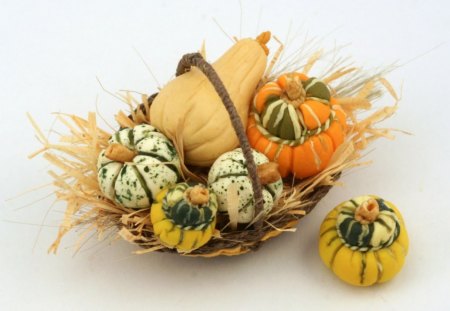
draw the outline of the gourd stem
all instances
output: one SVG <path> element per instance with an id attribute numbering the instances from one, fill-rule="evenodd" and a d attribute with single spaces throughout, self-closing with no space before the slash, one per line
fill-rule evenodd
<path id="1" fill-rule="evenodd" d="M 286 83 L 285 92 L 286 94 L 284 100 L 288 102 L 294 106 L 295 108 L 299 107 L 305 100 L 306 96 L 305 88 L 304 90 L 301 80 L 297 77 L 291 74 L 287 74 L 286 77 Z"/>
<path id="2" fill-rule="evenodd" d="M 262 185 L 265 185 L 273 183 L 281 179 L 281 176 L 278 169 L 279 165 L 275 162 L 269 162 L 257 166 L 257 173 L 259 178 Z"/>
<path id="3" fill-rule="evenodd" d="M 137 153 L 120 144 L 116 143 L 112 143 L 106 148 L 105 152 L 105 156 L 109 159 L 113 160 L 114 161 L 125 163 L 126 162 L 131 162 L 136 155 Z"/>
<path id="4" fill-rule="evenodd" d="M 271 38 L 271 34 L 270 31 L 264 31 L 266 32 L 262 32 L 255 40 L 257 42 L 258 42 L 263 49 L 266 55 L 268 55 L 269 54 L 269 50 L 266 44 L 270 39 Z"/>
<path id="5" fill-rule="evenodd" d="M 188 202 L 194 205 L 200 205 L 207 204 L 209 201 L 209 193 L 208 189 L 198 185 L 193 187 L 186 190 L 185 193 L 186 198 Z"/>
<path id="6" fill-rule="evenodd" d="M 359 221 L 362 224 L 368 224 L 372 223 L 378 218 L 379 212 L 379 205 L 377 201 L 375 199 L 371 198 L 363 202 L 356 208 L 355 213 L 355 220 Z"/>
<path id="7" fill-rule="evenodd" d="M 247 138 L 245 129 L 242 123 L 234 104 L 231 99 L 229 94 L 213 67 L 205 60 L 203 58 L 200 53 L 191 53 L 183 56 L 178 65 L 176 72 L 176 77 L 189 71 L 190 71 L 191 65 L 197 67 L 209 80 L 222 101 L 230 117 L 231 122 L 238 138 L 247 164 L 247 167 L 252 184 L 255 202 L 255 216 L 256 220 L 255 225 L 257 229 L 261 228 L 263 223 L 263 217 L 260 215 L 263 210 L 263 199 L 261 183 L 258 177 L 256 166 L 253 156 L 251 147 Z"/>

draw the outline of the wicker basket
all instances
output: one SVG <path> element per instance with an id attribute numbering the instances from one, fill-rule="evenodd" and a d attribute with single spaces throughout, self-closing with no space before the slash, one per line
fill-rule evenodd
<path id="1" fill-rule="evenodd" d="M 98 185 L 96 161 L 100 151 L 106 147 L 111 134 L 98 128 L 95 113 L 90 113 L 87 119 L 72 115 L 57 116 L 70 131 L 70 135 L 63 136 L 60 144 L 51 143 L 38 127 L 35 121 L 30 117 L 38 138 L 44 146 L 30 157 L 44 152 L 44 158 L 54 166 L 60 169 L 62 173 L 50 172 L 56 187 L 57 198 L 67 202 L 66 212 L 55 242 L 50 246 L 49 252 L 56 252 L 63 237 L 74 228 L 85 228 L 80 237 L 80 248 L 89 231 L 96 231 L 101 236 L 109 230 L 117 231 L 115 235 L 142 248 L 135 252 L 139 254 L 155 251 L 175 253 L 186 256 L 216 257 L 221 255 L 234 256 L 256 250 L 266 241 L 283 233 L 293 231 L 300 219 L 309 213 L 328 192 L 340 176 L 343 170 L 360 165 L 361 151 L 365 149 L 370 142 L 380 137 L 390 137 L 389 129 L 377 128 L 372 126 L 395 113 L 397 105 L 382 107 L 361 121 L 357 120 L 356 112 L 370 107 L 370 101 L 379 97 L 383 92 L 373 86 L 378 83 L 388 90 L 397 103 L 398 99 L 395 93 L 386 80 L 381 77 L 384 72 L 369 75 L 360 72 L 348 77 L 341 93 L 334 91 L 343 98 L 341 102 L 345 107 L 350 125 L 346 140 L 335 152 L 326 169 L 315 176 L 302 180 L 289 179 L 284 180 L 284 189 L 281 197 L 268 215 L 264 215 L 261 187 L 252 153 L 244 127 L 225 87 L 211 65 L 207 63 L 199 53 L 184 55 L 177 68 L 176 75 L 180 75 L 190 70 L 191 66 L 197 67 L 210 81 L 226 108 L 244 154 L 252 184 L 255 201 L 255 221 L 247 226 L 238 226 L 237 230 L 231 230 L 226 216 L 218 215 L 217 226 L 212 238 L 206 245 L 187 253 L 180 253 L 161 244 L 154 234 L 150 218 L 150 208 L 137 211 L 120 206 L 104 197 Z M 133 126 L 140 123 L 150 122 L 149 108 L 157 93 L 136 103 L 129 117 L 121 112 L 115 117 L 121 126 Z M 184 166 L 185 175 L 204 182 L 207 171 L 197 168 Z M 330 68 L 330 80 L 336 79 L 355 71 L 353 68 Z M 306 66 L 311 68 L 317 57 L 311 56 L 312 61 Z M 346 102 L 345 98 L 353 94 L 359 94 Z M 176 145 L 176 139 L 169 137 Z"/>

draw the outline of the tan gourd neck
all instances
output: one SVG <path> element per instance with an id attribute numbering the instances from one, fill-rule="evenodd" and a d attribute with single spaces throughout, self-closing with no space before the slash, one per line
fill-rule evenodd
<path id="1" fill-rule="evenodd" d="M 255 40 L 258 42 L 263 49 L 266 55 L 270 54 L 269 53 L 269 50 L 266 44 L 268 43 L 271 37 L 271 35 L 270 31 L 268 31 L 261 33 Z"/>
<path id="2" fill-rule="evenodd" d="M 258 166 L 257 169 L 257 173 L 259 178 L 262 185 L 273 183 L 281 179 L 281 176 L 278 169 L 278 163 L 270 162 L 269 163 L 265 163 Z"/>
<path id="3" fill-rule="evenodd" d="M 109 145 L 105 151 L 105 156 L 113 161 L 125 163 L 126 162 L 131 162 L 133 159 L 137 154 L 135 151 L 131 150 L 126 147 L 122 145 L 117 143 L 114 143 Z"/>
<path id="4" fill-rule="evenodd" d="M 305 101 L 306 96 L 306 92 L 304 88 L 303 87 L 302 82 L 298 77 L 293 75 L 294 74 L 286 74 L 286 82 L 285 93 L 281 96 L 283 100 L 287 102 L 297 108 Z"/>
<path id="5" fill-rule="evenodd" d="M 355 219 L 361 223 L 362 224 L 368 224 L 372 223 L 378 218 L 379 212 L 379 205 L 377 201 L 372 198 L 365 201 L 358 206 L 355 211 Z"/>
<path id="6" fill-rule="evenodd" d="M 194 205 L 203 205 L 208 203 L 209 201 L 209 193 L 208 189 L 198 185 L 193 187 L 186 190 L 185 193 L 186 200 L 191 204 Z"/>

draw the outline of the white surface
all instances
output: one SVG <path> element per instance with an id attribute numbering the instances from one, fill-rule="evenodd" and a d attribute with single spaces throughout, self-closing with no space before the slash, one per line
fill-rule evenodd
<path id="1" fill-rule="evenodd" d="M 395 142 L 381 140 L 374 144 L 367 158 L 376 161 L 372 166 L 348 172 L 343 179 L 345 186 L 333 189 L 312 213 L 301 222 L 296 233 L 283 235 L 269 242 L 258 252 L 234 258 L 193 259 L 164 254 L 130 255 L 134 247 L 123 242 L 95 245 L 72 257 L 75 234 L 64 240 L 58 256 L 47 255 L 46 250 L 55 235 L 62 208 L 59 204 L 49 213 L 39 234 L 39 226 L 54 198 L 48 198 L 28 207 L 18 208 L 52 192 L 48 188 L 11 200 L 5 201 L 24 190 L 49 181 L 46 172 L 49 167 L 41 158 L 29 162 L 25 156 L 40 147 L 24 114 L 29 111 L 47 131 L 52 125 L 51 111 L 84 114 L 95 109 L 96 101 L 102 114 L 111 121 L 115 111 L 125 107 L 102 90 L 96 79 L 97 75 L 108 90 L 128 89 L 150 93 L 157 87 L 133 47 L 142 54 L 162 84 L 170 78 L 181 55 L 198 49 L 205 38 L 209 59 L 215 59 L 230 43 L 211 19 L 215 17 L 228 33 L 239 36 L 240 27 L 239 1 L 214 5 L 207 2 L 165 1 L 9 1 L 1 0 L 0 5 L 0 99 L 2 144 L 0 158 L 2 163 L 0 233 L 0 309 L 5 310 L 176 310 L 272 310 L 277 309 L 332 310 L 449 310 L 450 277 L 449 208 L 449 105 L 448 94 L 450 6 L 448 1 L 423 2 L 419 1 L 264 1 L 259 4 L 242 1 L 243 13 L 242 36 L 255 36 L 258 30 L 269 29 L 281 38 L 285 37 L 291 20 L 294 30 L 299 26 L 313 36 L 325 36 L 324 45 L 353 43 L 342 52 L 352 55 L 358 64 L 371 68 L 398 60 L 405 65 L 388 76 L 393 85 L 403 90 L 399 113 L 384 125 L 413 132 L 414 136 L 398 135 Z M 390 283 L 370 288 L 356 288 L 345 285 L 332 275 L 320 261 L 317 250 L 318 230 L 323 217 L 333 206 L 353 196 L 366 193 L 377 194 L 395 202 L 404 214 L 411 241 L 410 251 L 403 271 Z M 407 62 L 439 45 L 425 56 Z M 262 12 L 260 26 L 257 30 L 259 8 Z"/>

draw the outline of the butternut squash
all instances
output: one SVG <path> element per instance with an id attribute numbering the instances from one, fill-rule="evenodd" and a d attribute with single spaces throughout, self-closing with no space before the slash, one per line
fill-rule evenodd
<path id="1" fill-rule="evenodd" d="M 228 114 L 222 102 L 210 82 L 199 69 L 193 67 L 190 71 L 177 77 L 166 85 L 155 98 L 151 106 L 150 112 L 152 125 L 169 137 L 174 137 L 178 130 L 182 129 L 181 135 L 185 156 L 185 163 L 200 166 L 211 166 L 220 155 L 236 148 L 239 144 Z M 212 65 L 221 79 L 238 111 L 241 120 L 246 127 L 249 108 L 257 86 L 264 73 L 266 67 L 268 50 L 265 44 L 270 38 L 270 32 L 261 34 L 256 40 L 247 38 L 240 40 L 236 43 Z"/>

